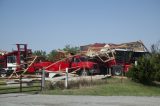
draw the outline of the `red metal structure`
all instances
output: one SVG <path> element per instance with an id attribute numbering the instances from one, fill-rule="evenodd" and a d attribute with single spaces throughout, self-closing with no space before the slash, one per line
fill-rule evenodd
<path id="1" fill-rule="evenodd" d="M 32 54 L 31 50 L 29 49 L 27 49 L 27 44 L 16 44 L 17 48 L 17 50 L 15 50 L 6 54 L 5 54 L 1 56 L 0 57 L 0 72 L 1 76 L 7 76 L 5 75 L 10 74 L 14 71 L 19 71 L 27 68 L 28 67 L 27 58 L 28 57 Z"/>
<path id="2" fill-rule="evenodd" d="M 65 73 L 66 68 L 70 69 L 69 70 L 69 72 L 73 72 L 80 75 L 87 74 L 85 75 L 100 73 L 100 71 L 97 63 L 92 62 L 87 60 L 87 57 L 78 55 L 74 56 L 72 56 L 68 58 L 63 59 L 56 62 L 41 62 L 35 63 L 31 66 L 29 67 L 28 72 L 31 73 L 35 73 L 33 72 L 43 69 L 47 70 L 45 71 L 49 73 L 52 72 L 56 72 L 54 73 L 60 72 Z"/>
<path id="3" fill-rule="evenodd" d="M 16 44 L 17 48 L 17 50 L 15 50 L 6 54 L 2 56 L 0 56 L 0 75 L 3 77 L 9 75 L 14 72 L 24 73 L 28 73 L 32 74 L 36 72 L 37 71 L 44 69 L 47 71 L 45 72 L 59 72 L 57 71 L 65 72 L 65 69 L 68 68 L 69 68 L 69 72 L 73 72 L 73 71 L 77 73 L 78 74 L 88 74 L 99 73 L 99 69 L 97 63 L 92 62 L 87 60 L 88 59 L 84 56 L 76 55 L 77 56 L 72 56 L 68 58 L 63 59 L 55 62 L 43 61 L 34 61 L 36 60 L 35 56 L 32 55 L 32 51 L 31 50 L 27 48 L 27 44 Z"/>
<path id="4" fill-rule="evenodd" d="M 83 46 L 80 47 L 81 51 L 85 54 L 90 57 L 91 61 L 96 62 L 100 67 L 101 73 L 105 74 L 120 75 L 125 74 L 129 69 L 135 62 L 138 58 L 146 54 L 147 53 L 149 53 L 148 49 L 146 48 L 142 41 L 135 41 L 137 42 L 133 42 L 118 44 L 110 44 L 112 43 L 106 44 L 101 44 L 97 43 Z"/>

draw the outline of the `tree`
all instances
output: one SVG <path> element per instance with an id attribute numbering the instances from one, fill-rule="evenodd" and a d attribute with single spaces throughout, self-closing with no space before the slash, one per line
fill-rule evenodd
<path id="1" fill-rule="evenodd" d="M 160 39 L 156 44 L 152 44 L 151 47 L 151 53 L 155 54 L 156 53 L 160 53 Z"/>
<path id="2" fill-rule="evenodd" d="M 153 72 L 152 77 L 153 75 L 154 80 L 160 81 L 160 53 L 155 53 L 157 54 L 152 54 L 152 58 L 150 60 L 153 66 L 153 70 L 154 68 Z"/>
<path id="3" fill-rule="evenodd" d="M 80 50 L 80 48 L 75 46 L 76 47 L 71 47 L 71 45 L 66 45 L 64 49 L 63 47 L 63 50 L 73 54 L 77 54 Z"/>
<path id="4" fill-rule="evenodd" d="M 46 60 L 47 59 L 47 55 L 45 51 L 41 50 L 37 50 L 33 52 L 33 56 L 34 55 L 38 56 L 42 58 L 42 60 Z"/>
<path id="5" fill-rule="evenodd" d="M 53 50 L 48 54 L 47 59 L 50 61 L 55 61 L 55 58 L 58 53 L 56 50 Z"/>
<path id="6" fill-rule="evenodd" d="M 160 81 L 160 40 L 155 44 L 151 45 L 151 47 L 152 57 L 150 61 L 151 61 L 152 64 L 153 62 L 154 72 L 154 79 L 158 81 Z"/>

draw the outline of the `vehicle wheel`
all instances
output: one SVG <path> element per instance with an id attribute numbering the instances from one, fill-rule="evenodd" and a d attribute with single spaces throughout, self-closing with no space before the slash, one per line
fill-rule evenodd
<path id="1" fill-rule="evenodd" d="M 120 69 L 116 69 L 115 71 L 115 75 L 119 76 L 120 74 L 121 76 L 121 70 Z"/>
<path id="2" fill-rule="evenodd" d="M 2 77 L 6 77 L 7 75 L 7 74 L 6 70 L 2 69 L 1 71 L 0 69 L 0 76 Z"/>
<path id="3" fill-rule="evenodd" d="M 88 71 L 88 75 L 93 75 L 94 74 L 96 70 L 95 69 L 91 69 Z"/>
<path id="4" fill-rule="evenodd" d="M 81 71 L 81 76 L 88 76 L 88 72 L 86 70 L 82 70 L 84 71 Z"/>
<path id="5" fill-rule="evenodd" d="M 77 73 L 77 75 L 82 76 L 88 76 L 89 74 L 89 70 L 83 69 L 81 69 L 75 73 Z"/>
<path id="6" fill-rule="evenodd" d="M 1 73 L 0 76 L 2 77 L 6 77 L 8 75 L 4 73 L 5 74 Z"/>
<path id="7" fill-rule="evenodd" d="M 114 66 L 113 69 L 115 75 L 120 76 L 122 73 L 122 69 L 123 71 L 122 66 Z"/>

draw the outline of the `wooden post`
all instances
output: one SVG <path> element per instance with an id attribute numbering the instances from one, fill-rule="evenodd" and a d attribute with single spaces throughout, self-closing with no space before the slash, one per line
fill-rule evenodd
<path id="1" fill-rule="evenodd" d="M 42 92 L 45 88 L 45 71 L 46 70 L 42 69 L 42 73 L 41 86 L 41 87 Z"/>
<path id="2" fill-rule="evenodd" d="M 20 88 L 20 92 L 22 92 L 22 76 L 21 74 L 19 78 Z"/>
<path id="3" fill-rule="evenodd" d="M 66 74 L 65 85 L 66 90 L 68 87 L 68 68 L 66 68 Z"/>
<path id="4" fill-rule="evenodd" d="M 111 68 L 109 68 L 109 75 L 111 75 Z"/>

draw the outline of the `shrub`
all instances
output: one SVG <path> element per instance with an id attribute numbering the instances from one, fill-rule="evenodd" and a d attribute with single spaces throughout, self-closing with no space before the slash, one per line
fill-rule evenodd
<path id="1" fill-rule="evenodd" d="M 153 71 L 154 73 L 153 74 L 154 80 L 160 81 L 160 54 L 156 53 L 158 54 L 153 54 L 152 59 L 151 57 L 151 61 L 153 65 L 154 70 Z"/>
<path id="2" fill-rule="evenodd" d="M 138 64 L 137 66 L 133 66 L 129 71 L 127 74 L 127 76 L 131 78 L 132 80 L 137 81 L 144 84 L 152 84 L 152 82 L 156 80 L 156 81 L 160 81 L 160 54 L 156 54 L 158 53 L 155 54 L 147 55 L 138 59 Z"/>

